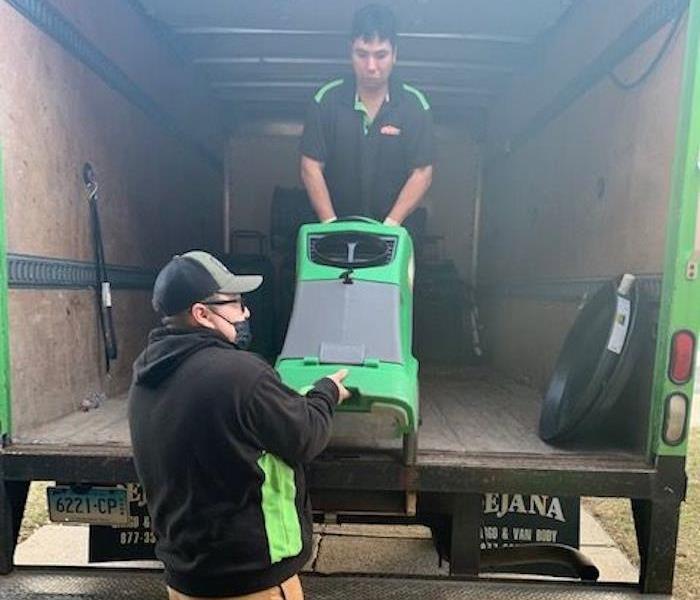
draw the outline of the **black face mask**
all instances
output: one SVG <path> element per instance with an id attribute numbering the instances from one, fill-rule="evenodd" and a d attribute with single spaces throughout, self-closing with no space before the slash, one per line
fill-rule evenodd
<path id="1" fill-rule="evenodd" d="M 252 334 L 249 319 L 244 320 L 231 323 L 233 324 L 236 332 L 236 337 L 234 343 L 235 346 L 241 350 L 247 350 L 250 346 L 252 342 Z"/>
<path id="2" fill-rule="evenodd" d="M 212 311 L 234 327 L 236 333 L 236 337 L 233 343 L 239 350 L 246 350 L 250 347 L 252 340 L 252 334 L 249 320 L 247 319 L 235 322 L 228 319 L 216 311 Z"/>

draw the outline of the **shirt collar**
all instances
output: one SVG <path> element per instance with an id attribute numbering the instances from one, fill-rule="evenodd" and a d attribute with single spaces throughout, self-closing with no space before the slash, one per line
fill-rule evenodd
<path id="1" fill-rule="evenodd" d="M 362 101 L 359 96 L 359 92 L 355 91 L 354 104 L 355 108 L 358 109 L 360 105 L 364 105 Z M 390 103 L 391 94 L 390 96 L 390 90 L 388 89 L 384 100 L 386 103 Z"/>
<path id="2" fill-rule="evenodd" d="M 343 85 L 345 89 L 342 95 L 345 103 L 351 107 L 355 107 L 358 97 L 356 82 L 354 75 L 351 75 L 346 78 Z M 400 92 L 402 83 L 397 77 L 390 77 L 389 86 L 387 92 L 387 96 L 385 100 L 388 104 L 395 105 L 399 103 L 401 98 Z"/>

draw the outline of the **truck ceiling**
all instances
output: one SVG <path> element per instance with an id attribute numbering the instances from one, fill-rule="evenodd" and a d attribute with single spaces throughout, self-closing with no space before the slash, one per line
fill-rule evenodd
<path id="1" fill-rule="evenodd" d="M 369 0 L 206 0 L 129 0 L 152 19 L 154 24 L 176 49 L 195 64 L 204 75 L 213 95 L 221 101 L 225 109 L 237 112 L 271 112 L 300 113 L 313 92 L 325 82 L 349 70 L 348 33 L 354 11 Z M 542 41 L 574 5 L 574 0 L 392 0 L 385 2 L 395 10 L 399 24 L 399 76 L 424 90 L 436 110 L 450 113 L 479 111 L 488 107 L 513 74 L 536 61 Z"/>

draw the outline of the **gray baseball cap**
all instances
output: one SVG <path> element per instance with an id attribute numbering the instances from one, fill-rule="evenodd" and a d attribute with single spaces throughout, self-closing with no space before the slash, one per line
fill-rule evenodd
<path id="1" fill-rule="evenodd" d="M 197 302 L 205 299 L 215 293 L 230 294 L 241 294 L 253 291 L 263 283 L 262 275 L 236 275 L 228 270 L 222 263 L 209 253 L 197 249 L 181 255 L 176 255 L 162 268 L 157 277 L 153 288 L 152 304 L 155 310 L 167 316 L 178 314 Z"/>

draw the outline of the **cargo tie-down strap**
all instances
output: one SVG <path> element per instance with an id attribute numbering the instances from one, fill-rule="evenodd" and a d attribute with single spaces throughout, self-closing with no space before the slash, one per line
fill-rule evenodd
<path id="1" fill-rule="evenodd" d="M 98 207 L 98 186 L 93 169 L 90 163 L 85 163 L 83 170 L 83 179 L 87 189 L 93 243 L 96 278 L 96 297 L 99 320 L 103 341 L 106 371 L 110 372 L 110 363 L 118 357 L 117 341 L 112 312 L 111 286 L 108 279 Z"/>

